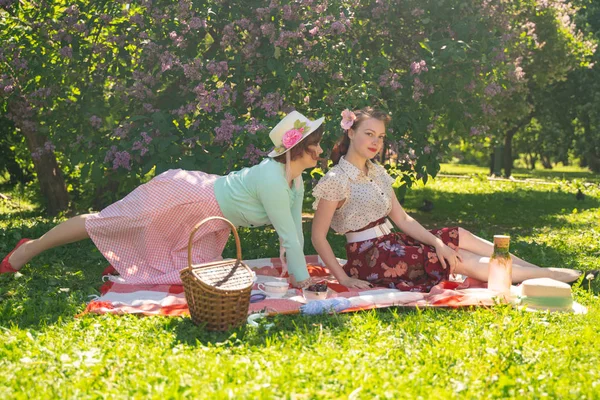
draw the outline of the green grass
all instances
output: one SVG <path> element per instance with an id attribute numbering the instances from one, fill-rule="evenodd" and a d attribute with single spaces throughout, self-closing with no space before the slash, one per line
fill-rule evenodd
<path id="1" fill-rule="evenodd" d="M 533 170 L 522 168 L 514 168 L 512 174 L 515 179 L 541 179 L 553 181 L 562 180 L 577 180 L 585 182 L 591 182 L 600 183 L 600 175 L 592 173 L 591 171 L 574 166 L 556 166 L 552 169 L 546 169 L 540 168 Z M 489 172 L 489 168 L 480 166 L 459 164 L 441 164 L 441 174 L 456 175 L 487 175 Z"/>
<path id="2" fill-rule="evenodd" d="M 588 307 L 588 315 L 526 313 L 502 305 L 489 309 L 457 310 L 420 310 L 396 308 L 321 317 L 279 316 L 266 321 L 275 324 L 271 330 L 243 328 L 227 333 L 209 333 L 193 325 L 188 318 L 177 318 L 94 315 L 73 317 L 84 309 L 89 294 L 98 294 L 99 275 L 107 263 L 89 241 L 50 250 L 25 267 L 21 276 L 0 275 L 0 398 L 364 398 L 418 398 L 429 399 L 464 398 L 600 398 L 600 352 L 597 341 L 600 330 L 598 282 L 574 288 L 575 299 Z M 470 179 L 443 178 L 409 192 L 404 207 L 428 228 L 458 224 L 488 239 L 494 234 L 507 233 L 512 236 L 512 250 L 520 256 L 543 266 L 562 266 L 588 270 L 600 268 L 600 190 L 597 185 L 585 187 L 586 199 L 582 202 L 575 200 L 576 185 L 558 174 L 546 177 L 555 185 L 490 181 L 475 175 Z M 0 206 L 0 253 L 5 254 L 20 237 L 38 236 L 58 222 L 37 215 L 34 204 L 23 201 L 20 207 Z M 240 232 L 246 259 L 277 254 L 278 242 L 272 230 L 244 230 Z M 426 197 L 435 203 L 431 213 L 416 211 Z M 343 239 L 331 236 L 336 254 L 343 257 Z M 309 241 L 310 222 L 305 223 L 306 253 L 314 253 Z M 232 256 L 235 250 L 230 242 L 225 255 Z"/>

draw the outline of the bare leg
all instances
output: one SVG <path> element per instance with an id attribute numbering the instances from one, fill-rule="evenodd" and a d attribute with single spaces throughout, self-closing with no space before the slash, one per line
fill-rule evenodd
<path id="1" fill-rule="evenodd" d="M 72 218 L 56 226 L 39 238 L 26 243 L 20 246 L 9 258 L 9 262 L 14 269 L 19 269 L 31 259 L 44 251 L 55 247 L 89 238 L 88 234 L 85 227 L 85 221 L 90 214 L 84 214 Z"/>
<path id="2" fill-rule="evenodd" d="M 559 268 L 543 268 L 535 266 L 524 265 L 513 259 L 512 274 L 512 283 L 519 283 L 527 279 L 547 277 L 564 282 L 571 282 L 577 279 L 580 274 L 575 270 Z M 485 257 L 459 248 L 459 253 L 462 257 L 463 261 L 458 263 L 457 267 L 455 272 L 482 281 L 486 282 L 488 278 L 489 257 Z"/>
<path id="3" fill-rule="evenodd" d="M 493 251 L 493 243 L 479 237 L 464 229 L 459 227 L 459 249 L 463 249 L 475 254 L 488 257 L 492 255 Z M 528 262 L 510 253 L 514 264 L 516 264 L 529 267 L 542 268 L 534 264 Z"/>

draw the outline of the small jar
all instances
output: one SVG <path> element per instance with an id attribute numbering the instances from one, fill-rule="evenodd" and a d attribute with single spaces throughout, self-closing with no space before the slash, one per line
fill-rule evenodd
<path id="1" fill-rule="evenodd" d="M 512 260 L 509 252 L 510 238 L 509 236 L 499 235 L 494 235 L 494 250 L 489 262 L 488 281 L 488 289 L 505 294 L 509 294 L 512 281 Z"/>

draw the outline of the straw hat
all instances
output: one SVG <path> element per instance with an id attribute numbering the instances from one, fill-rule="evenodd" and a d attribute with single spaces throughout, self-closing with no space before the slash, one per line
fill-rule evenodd
<path id="1" fill-rule="evenodd" d="M 572 300 L 571 285 L 549 278 L 537 278 L 523 281 L 520 287 L 519 303 L 521 308 L 523 308 L 527 311 L 551 311 L 572 312 L 578 314 L 584 314 L 588 311 L 584 306 Z"/>
<path id="2" fill-rule="evenodd" d="M 274 145 L 274 149 L 267 155 L 270 157 L 276 157 L 286 153 L 322 125 L 325 117 L 312 121 L 297 111 L 292 111 L 277 124 L 271 131 L 269 136 Z"/>

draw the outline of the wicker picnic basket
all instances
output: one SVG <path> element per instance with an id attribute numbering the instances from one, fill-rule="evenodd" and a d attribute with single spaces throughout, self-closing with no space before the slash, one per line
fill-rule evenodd
<path id="1" fill-rule="evenodd" d="M 254 275 L 250 268 L 242 262 L 242 258 L 240 240 L 235 226 L 225 218 L 219 217 L 210 217 L 203 220 L 194 227 L 190 235 L 188 246 L 188 266 L 180 272 L 192 321 L 197 324 L 205 324 L 206 330 L 219 331 L 224 331 L 243 325 L 247 318 L 251 291 L 254 281 Z M 212 220 L 222 220 L 230 225 L 235 238 L 237 255 L 235 260 L 224 260 L 196 265 L 192 265 L 192 245 L 194 235 L 202 225 Z"/>

